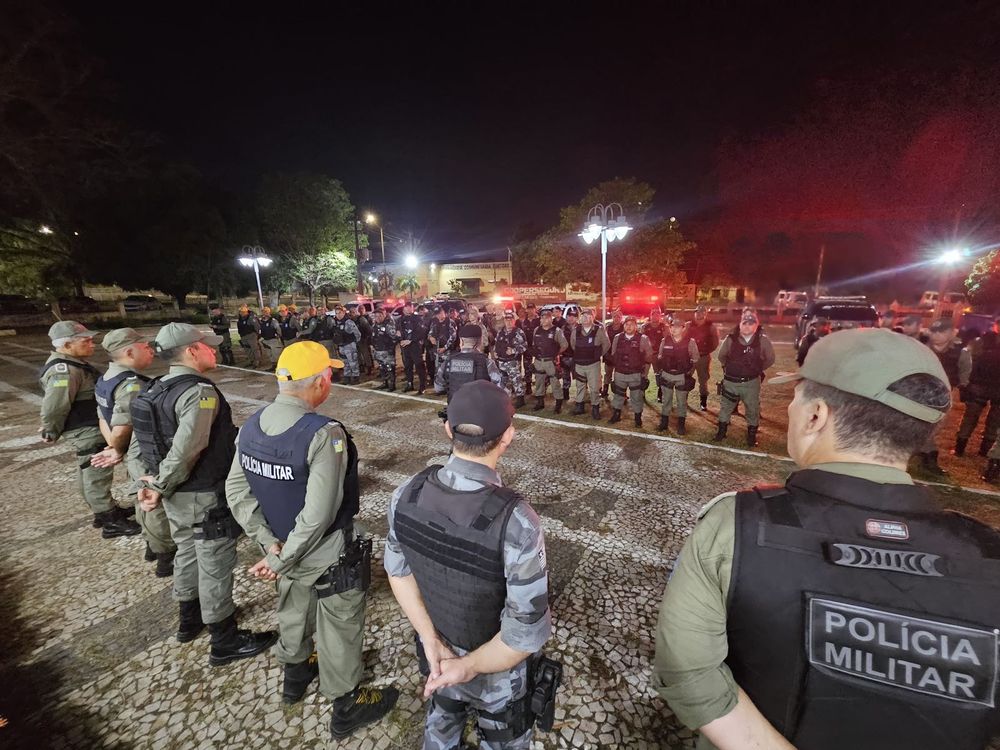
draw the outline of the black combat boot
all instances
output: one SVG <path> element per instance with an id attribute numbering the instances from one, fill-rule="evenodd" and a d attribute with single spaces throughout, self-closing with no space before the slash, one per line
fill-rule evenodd
<path id="1" fill-rule="evenodd" d="M 391 373 L 389 377 L 388 381 L 388 385 L 387 392 L 396 392 L 396 378 L 395 373 Z"/>
<path id="2" fill-rule="evenodd" d="M 155 576 L 159 578 L 171 577 L 173 574 L 173 564 L 176 552 L 175 551 L 164 553 L 156 553 L 156 560 Z"/>
<path id="3" fill-rule="evenodd" d="M 747 426 L 747 447 L 752 448 L 757 447 L 757 433 L 759 428 L 756 426 Z"/>
<path id="4" fill-rule="evenodd" d="M 985 481 L 992 484 L 996 484 L 1000 483 L 1000 459 L 990 459 L 981 478 Z"/>
<path id="5" fill-rule="evenodd" d="M 386 379 L 384 380 L 383 380 L 381 385 L 376 388 L 375 390 L 382 391 L 388 391 L 389 389 L 388 380 Z"/>
<path id="6" fill-rule="evenodd" d="M 525 404 L 525 399 L 523 395 L 521 396 L 516 396 L 513 403 L 515 409 L 523 407 Z"/>
<path id="7" fill-rule="evenodd" d="M 658 427 L 656 429 L 660 432 L 669 431 L 669 416 L 661 415 Z"/>
<path id="8" fill-rule="evenodd" d="M 149 544 L 146 543 L 144 555 L 144 561 L 149 562 L 155 562 L 157 559 L 156 553 L 153 552 Z"/>
<path id="9" fill-rule="evenodd" d="M 965 438 L 958 437 L 956 440 L 955 447 L 953 453 L 956 457 L 960 457 L 964 456 L 966 447 L 969 441 L 969 438 Z"/>
<path id="10" fill-rule="evenodd" d="M 98 529 L 102 527 L 102 522 L 99 514 L 94 514 L 92 522 L 92 527 Z"/>
<path id="11" fill-rule="evenodd" d="M 924 470 L 930 474 L 938 476 L 943 476 L 947 474 L 939 465 L 938 461 L 939 451 L 935 450 L 929 452 L 925 452 L 921 454 L 922 461 Z"/>
<path id="12" fill-rule="evenodd" d="M 642 413 L 634 413 L 634 426 L 642 428 Z"/>
<path id="13" fill-rule="evenodd" d="M 592 404 L 591 409 L 591 416 L 593 420 L 600 420 L 600 407 L 596 404 Z"/>
<path id="14" fill-rule="evenodd" d="M 541 411 L 544 407 L 544 396 L 536 396 L 536 402 L 532 409 L 534 411 Z"/>
<path id="15" fill-rule="evenodd" d="M 563 400 L 568 400 L 569 398 L 569 390 L 571 390 L 567 387 L 562 388 L 563 396 Z"/>
<path id="16" fill-rule="evenodd" d="M 101 522 L 102 534 L 102 538 L 107 539 L 115 538 L 123 536 L 133 536 L 141 533 L 141 529 L 135 521 L 126 517 L 120 508 L 115 507 L 110 510 L 96 515 Z"/>
<path id="17" fill-rule="evenodd" d="M 984 438 L 981 443 L 978 451 L 979 455 L 983 457 L 987 457 L 990 451 L 994 444 L 995 440 L 988 440 Z"/>
<path id="18" fill-rule="evenodd" d="M 402 393 L 406 393 L 414 390 L 414 387 L 412 381 L 407 381 Z"/>
<path id="19" fill-rule="evenodd" d="M 717 427 L 717 431 L 716 435 L 712 438 L 713 442 L 720 442 L 726 437 L 729 424 L 728 422 L 720 422 Z"/>
<path id="20" fill-rule="evenodd" d="M 585 410 L 584 404 L 585 403 L 581 402 L 574 403 L 572 414 L 575 415 L 580 415 L 584 414 Z"/>
<path id="21" fill-rule="evenodd" d="M 680 436 L 686 435 L 686 417 L 678 417 L 677 422 L 677 426 L 676 433 Z"/>
<path id="22" fill-rule="evenodd" d="M 261 653 L 270 647 L 277 641 L 279 636 L 276 631 L 265 631 L 258 633 L 238 629 L 235 615 L 231 615 L 222 621 L 208 624 L 211 640 L 211 646 L 209 662 L 210 666 L 221 666 L 238 660 L 255 656 Z"/>
<path id="23" fill-rule="evenodd" d="M 558 414 L 561 413 L 562 408 L 563 400 L 556 400 L 555 402 L 554 409 L 554 413 Z"/>
<path id="24" fill-rule="evenodd" d="M 331 733 L 334 739 L 343 739 L 362 727 L 375 723 L 391 711 L 399 696 L 398 688 L 390 687 L 378 689 L 359 686 L 349 693 L 334 700 L 331 724 Z"/>
<path id="25" fill-rule="evenodd" d="M 284 664 L 284 676 L 282 692 L 282 701 L 287 704 L 293 704 L 302 700 L 309 685 L 318 675 L 318 664 L 315 654 L 305 661 L 297 664 Z"/>
<path id="26" fill-rule="evenodd" d="M 707 411 L 707 403 L 708 395 L 700 395 L 700 410 L 703 412 Z"/>
<path id="27" fill-rule="evenodd" d="M 125 517 L 130 518 L 134 518 L 136 511 L 134 504 L 129 506 L 119 506 L 119 510 L 123 513 Z"/>
<path id="28" fill-rule="evenodd" d="M 189 601 L 185 601 L 179 602 L 179 627 L 176 636 L 176 640 L 180 643 L 186 643 L 195 639 L 201 633 L 205 626 L 202 619 L 199 599 Z"/>
<path id="29" fill-rule="evenodd" d="M 613 409 L 611 418 L 608 421 L 609 424 L 613 424 L 617 423 L 621 421 L 621 409 Z"/>

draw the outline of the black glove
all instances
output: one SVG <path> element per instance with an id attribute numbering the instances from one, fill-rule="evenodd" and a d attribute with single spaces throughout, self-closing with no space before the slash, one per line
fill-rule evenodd
<path id="1" fill-rule="evenodd" d="M 648 377 L 643 376 L 640 381 L 640 389 L 643 391 L 647 390 L 650 384 Z"/>

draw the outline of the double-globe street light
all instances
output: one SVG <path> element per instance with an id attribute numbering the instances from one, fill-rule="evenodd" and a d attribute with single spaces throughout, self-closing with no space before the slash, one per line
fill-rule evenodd
<path id="1" fill-rule="evenodd" d="M 601 240 L 602 280 L 602 323 L 607 320 L 607 296 L 606 291 L 607 245 L 608 241 L 623 240 L 632 228 L 626 220 L 621 203 L 610 203 L 606 206 L 599 203 L 590 209 L 583 231 L 578 234 L 589 245 L 599 236 Z"/>
<path id="2" fill-rule="evenodd" d="M 259 311 L 264 307 L 259 269 L 262 267 L 266 268 L 270 266 L 273 261 L 266 254 L 262 247 L 258 246 L 250 246 L 248 245 L 243 247 L 241 256 L 238 259 L 241 265 L 248 268 L 253 268 L 255 274 L 258 293 Z"/>

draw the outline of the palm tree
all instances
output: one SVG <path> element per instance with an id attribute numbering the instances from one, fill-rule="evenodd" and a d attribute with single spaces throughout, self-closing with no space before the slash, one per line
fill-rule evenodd
<path id="1" fill-rule="evenodd" d="M 411 274 L 400 277 L 396 282 L 396 289 L 408 295 L 408 297 L 412 299 L 413 295 L 420 289 L 420 284 L 414 274 Z"/>

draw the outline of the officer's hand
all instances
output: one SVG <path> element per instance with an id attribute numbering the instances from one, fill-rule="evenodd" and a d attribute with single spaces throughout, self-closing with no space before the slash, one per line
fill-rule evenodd
<path id="1" fill-rule="evenodd" d="M 456 656 L 449 647 L 442 642 L 437 636 L 426 640 L 421 637 L 421 641 L 430 670 L 429 677 L 433 679 L 440 676 L 440 663 L 445 660 L 450 659 L 455 659 Z"/>
<path id="2" fill-rule="evenodd" d="M 279 575 L 272 570 L 267 563 L 267 559 L 263 558 L 255 564 L 249 568 L 248 572 L 254 577 L 266 581 L 275 581 L 278 579 Z"/>
<path id="3" fill-rule="evenodd" d="M 400 341 L 400 345 L 403 346 L 407 346 L 411 343 L 409 339 L 405 339 Z"/>
<path id="4" fill-rule="evenodd" d="M 105 468 L 112 467 L 118 464 L 123 460 L 123 456 L 116 450 L 109 446 L 100 452 L 90 457 L 91 465 L 97 468 Z"/>
<path id="5" fill-rule="evenodd" d="M 426 683 L 424 690 L 424 698 L 429 697 L 436 689 L 467 683 L 479 674 L 474 670 L 466 657 L 442 660 L 439 664 L 439 673 L 436 678 L 432 672 Z"/>

